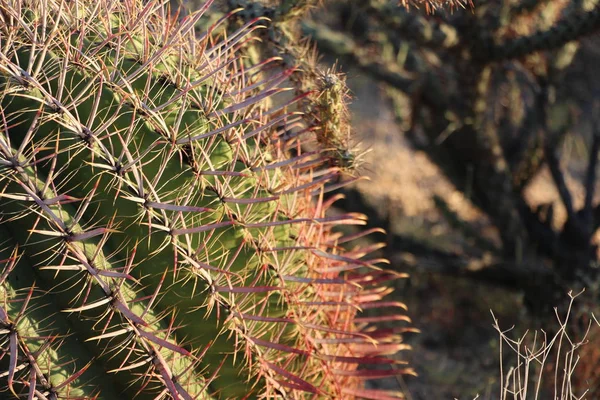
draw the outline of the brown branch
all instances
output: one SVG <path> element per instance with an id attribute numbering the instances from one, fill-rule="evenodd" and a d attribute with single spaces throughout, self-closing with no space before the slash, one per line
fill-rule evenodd
<path id="1" fill-rule="evenodd" d="M 474 52 L 474 56 L 478 61 L 486 63 L 523 57 L 534 52 L 559 48 L 570 42 L 593 33 L 600 30 L 600 5 L 596 5 L 592 10 L 584 12 L 573 12 L 558 21 L 550 28 L 546 30 L 536 32 L 530 35 L 520 37 L 500 43 L 494 43 L 492 36 L 484 43 L 480 43 Z"/>
<path id="2" fill-rule="evenodd" d="M 543 146 L 544 152 L 544 157 L 549 168 L 552 178 L 568 216 L 569 221 L 576 222 L 575 210 L 573 204 L 572 196 L 567 187 L 565 178 L 560 168 L 560 161 L 556 153 L 556 145 L 560 140 L 547 137 L 549 132 L 548 125 L 548 117 L 547 113 L 550 101 L 549 92 L 549 84 L 547 80 L 541 78 L 540 83 L 540 91 L 537 97 L 538 103 L 538 108 L 540 115 L 540 129 L 546 133 Z M 563 136 L 558 134 L 558 137 Z"/>
<path id="3" fill-rule="evenodd" d="M 600 123 L 596 122 L 595 124 L 590 151 L 585 183 L 585 199 L 583 212 L 586 220 L 591 221 L 593 220 L 593 198 L 595 193 L 596 183 L 596 172 L 600 150 Z M 599 108 L 600 104 L 597 103 L 595 109 Z"/>
<path id="4" fill-rule="evenodd" d="M 544 153 L 546 161 L 551 173 L 552 178 L 565 208 L 570 219 L 574 218 L 575 212 L 571 195 L 566 185 L 565 179 L 560 169 L 560 163 L 558 157 L 556 156 L 555 149 L 550 145 L 546 143 L 544 146 Z"/>
<path id="5" fill-rule="evenodd" d="M 593 216 L 594 224 L 594 231 L 600 228 L 600 204 L 594 208 Z"/>

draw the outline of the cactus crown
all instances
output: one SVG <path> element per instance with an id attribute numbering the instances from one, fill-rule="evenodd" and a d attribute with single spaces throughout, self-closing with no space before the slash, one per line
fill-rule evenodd
<path id="1" fill-rule="evenodd" d="M 380 245 L 347 245 L 370 232 L 343 235 L 332 230 L 337 225 L 364 225 L 364 217 L 355 214 L 325 215 L 335 199 L 324 200 L 324 194 L 340 173 L 319 151 L 305 151 L 304 143 L 319 141 L 306 130 L 289 135 L 290 127 L 302 123 L 303 116 L 286 110 L 297 101 L 276 99 L 291 70 L 273 73 L 269 61 L 250 63 L 243 52 L 260 26 L 259 18 L 234 31 L 216 37 L 214 25 L 204 32 L 195 28 L 212 1 L 179 21 L 161 0 L 0 0 L 0 379 L 0 398 L 171 398 L 175 399 L 252 398 L 398 398 L 401 394 L 363 389 L 362 380 L 412 372 L 407 368 L 376 369 L 367 365 L 399 364 L 389 356 L 405 348 L 400 335 L 407 327 L 377 327 L 373 323 L 408 319 L 404 315 L 379 316 L 359 315 L 359 310 L 405 307 L 400 303 L 381 300 L 391 291 L 382 284 L 399 276 L 376 267 L 382 260 L 370 256 Z"/>

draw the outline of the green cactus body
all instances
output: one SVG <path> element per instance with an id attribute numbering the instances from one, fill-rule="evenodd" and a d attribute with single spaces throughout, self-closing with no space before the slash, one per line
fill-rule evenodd
<path id="1" fill-rule="evenodd" d="M 180 21 L 175 21 L 160 1 L 26 1 L 0 0 L 0 259 L 0 366 L 7 390 L 0 397 L 59 398 L 161 398 L 188 399 L 277 397 L 290 398 L 397 398 L 397 394 L 360 389 L 360 381 L 403 371 L 356 370 L 358 364 L 395 363 L 384 356 L 404 348 L 397 329 L 376 329 L 368 317 L 356 317 L 358 308 L 398 307 L 402 304 L 381 301 L 387 288 L 370 286 L 396 277 L 364 259 L 372 248 L 343 251 L 338 242 L 350 240 L 331 233 L 332 225 L 365 223 L 359 215 L 325 216 L 331 202 L 323 202 L 324 185 L 337 174 L 314 154 L 302 154 L 298 138 L 284 140 L 280 127 L 291 117 L 282 105 L 269 110 L 266 100 L 283 90 L 277 86 L 286 73 L 269 77 L 243 65 L 243 43 L 258 25 L 255 20 L 218 42 L 210 33 L 195 32 L 194 27 L 209 5 Z M 291 148 L 300 154 L 290 157 Z"/>

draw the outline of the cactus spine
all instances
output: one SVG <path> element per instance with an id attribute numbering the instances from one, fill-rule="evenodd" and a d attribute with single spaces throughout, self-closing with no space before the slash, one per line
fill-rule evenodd
<path id="1" fill-rule="evenodd" d="M 369 256 L 378 246 L 341 247 L 358 235 L 344 237 L 331 229 L 339 224 L 363 225 L 361 215 L 325 215 L 332 202 L 322 195 L 339 173 L 317 152 L 304 152 L 302 144 L 313 139 L 306 134 L 288 135 L 286 127 L 299 119 L 287 109 L 294 103 L 274 100 L 289 72 L 264 74 L 265 63 L 248 66 L 243 57 L 245 44 L 260 27 L 258 19 L 218 39 L 211 31 L 197 33 L 196 26 L 211 4 L 179 21 L 160 0 L 0 0 L 0 383 L 0 398 L 167 398 L 178 399 L 257 398 L 398 398 L 401 394 L 362 389 L 362 380 L 412 372 L 408 369 L 356 369 L 360 365 L 398 363 L 388 356 L 405 348 L 400 335 L 407 327 L 377 328 L 372 322 L 406 319 L 403 315 L 359 316 L 358 310 L 404 305 L 382 300 L 389 291 L 382 283 L 398 277 L 375 266 L 382 261 Z"/>

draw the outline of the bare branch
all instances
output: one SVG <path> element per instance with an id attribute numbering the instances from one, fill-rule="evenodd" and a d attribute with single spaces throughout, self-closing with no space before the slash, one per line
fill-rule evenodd
<path id="1" fill-rule="evenodd" d="M 596 172 L 598 161 L 598 157 L 600 150 L 600 122 L 596 122 L 594 128 L 592 143 L 590 149 L 589 160 L 585 183 L 585 187 L 586 193 L 585 192 L 584 214 L 587 220 L 591 220 L 593 209 L 593 200 L 596 184 Z M 600 108 L 600 103 L 596 103 L 594 108 Z"/>
<path id="2" fill-rule="evenodd" d="M 571 194 L 566 185 L 565 179 L 560 169 L 560 162 L 555 152 L 555 150 L 550 144 L 545 144 L 544 149 L 545 157 L 554 182 L 569 218 L 571 219 L 575 216 Z"/>
<path id="3" fill-rule="evenodd" d="M 556 49 L 570 42 L 593 33 L 600 29 L 600 5 L 596 5 L 592 10 L 585 12 L 573 12 L 555 23 L 551 28 L 543 31 L 539 31 L 527 36 L 523 36 L 500 43 L 494 43 L 491 35 L 488 43 L 482 43 L 482 48 L 474 54 L 482 61 L 489 62 L 519 58 L 538 51 L 549 50 Z"/>

